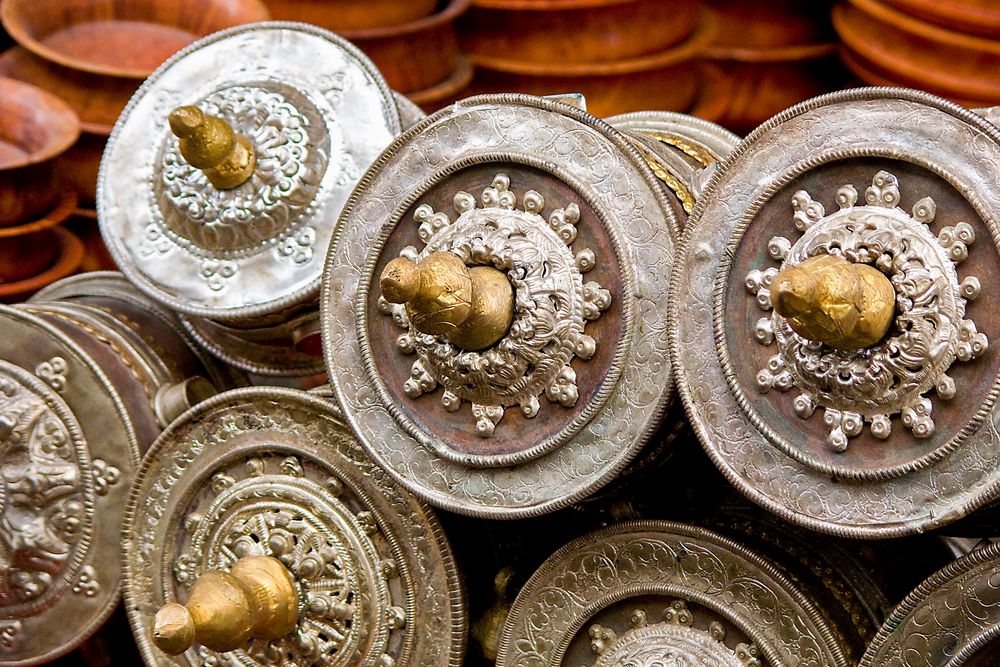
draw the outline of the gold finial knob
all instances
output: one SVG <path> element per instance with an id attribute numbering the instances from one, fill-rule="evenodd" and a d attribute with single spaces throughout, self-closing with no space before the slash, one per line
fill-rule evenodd
<path id="1" fill-rule="evenodd" d="M 237 187 L 249 179 L 256 165 L 255 149 L 248 138 L 236 134 L 228 123 L 221 118 L 206 114 L 196 106 L 184 106 L 174 109 L 169 116 L 170 129 L 179 139 L 180 152 L 191 165 L 203 171 L 211 183 L 218 189 L 229 189 Z"/>
<path id="2" fill-rule="evenodd" d="M 241 647 L 251 638 L 266 640 L 278 639 L 294 631 L 297 623 L 298 596 L 292 575 L 279 560 L 269 556 L 247 556 L 239 559 L 230 572 L 209 572 L 200 577 L 192 588 L 186 606 L 170 602 L 156 613 L 153 630 L 153 642 L 168 655 L 179 655 L 196 642 L 214 651 L 225 652 Z"/>
<path id="3" fill-rule="evenodd" d="M 880 271 L 869 265 L 851 262 L 841 257 L 832 255 L 820 255 L 807 259 L 795 266 L 782 270 L 775 277 L 770 290 L 771 301 L 776 312 L 785 317 L 794 331 L 805 338 L 823 343 L 835 348 L 848 350 L 869 347 L 882 339 L 892 321 L 895 310 L 895 291 L 889 279 Z"/>
<path id="4" fill-rule="evenodd" d="M 495 268 L 484 266 L 467 267 L 460 258 L 450 252 L 435 252 L 418 263 L 403 257 L 393 259 L 383 270 L 380 281 L 383 297 L 391 303 L 404 303 L 412 325 L 419 331 L 429 334 L 445 336 L 456 345 L 466 350 L 481 350 L 495 343 L 506 334 L 512 322 L 514 298 L 513 289 L 505 274 Z"/>

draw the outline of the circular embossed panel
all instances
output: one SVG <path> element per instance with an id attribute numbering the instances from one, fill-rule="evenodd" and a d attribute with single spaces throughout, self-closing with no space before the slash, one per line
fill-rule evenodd
<path id="1" fill-rule="evenodd" d="M 673 254 L 672 232 L 677 225 L 654 178 L 624 138 L 604 123 L 568 105 L 529 96 L 507 95 L 470 98 L 423 120 L 392 145 L 365 176 L 346 207 L 329 252 L 321 305 L 327 368 L 347 417 L 363 444 L 397 480 L 433 504 L 476 516 L 523 517 L 559 508 L 606 483 L 635 456 L 654 429 L 670 397 L 670 372 L 665 347 L 665 285 Z M 378 276 L 397 255 L 419 260 L 439 251 L 454 253 L 468 266 L 491 266 L 508 278 L 514 294 L 513 323 L 496 344 L 479 351 L 466 351 L 443 337 L 421 333 L 411 325 L 406 307 L 382 299 Z"/>
<path id="2" fill-rule="evenodd" d="M 125 600 L 132 627 L 147 664 L 288 665 L 460 665 L 466 630 L 461 588 L 448 545 L 431 510 L 395 485 L 362 451 L 329 401 L 300 391 L 269 388 L 238 390 L 219 395 L 195 407 L 166 430 L 145 459 L 131 493 L 124 526 Z M 286 637 L 272 641 L 252 640 L 241 649 L 219 654 L 197 645 L 173 659 L 159 651 L 149 640 L 155 611 L 170 600 L 184 602 L 197 578 L 208 571 L 229 570 L 238 557 L 263 554 L 279 558 L 295 579 L 300 598 L 297 629 Z"/>
<path id="3" fill-rule="evenodd" d="M 955 520 L 993 497 L 1000 470 L 994 417 L 1000 356 L 989 346 L 1000 334 L 995 291 L 981 288 L 1000 275 L 996 213 L 1000 208 L 1000 180 L 993 165 L 1000 156 L 1000 135 L 995 127 L 968 111 L 928 95 L 896 89 L 864 89 L 817 98 L 782 113 L 749 136 L 712 181 L 691 222 L 683 259 L 675 271 L 671 301 L 675 326 L 672 350 L 682 394 L 702 443 L 727 477 L 748 496 L 784 517 L 813 528 L 856 537 L 886 537 L 921 531 Z M 771 306 L 770 287 L 778 271 L 827 254 L 880 270 L 892 287 L 895 305 L 887 334 L 872 346 L 842 351 L 801 337 Z"/>
<path id="4" fill-rule="evenodd" d="M 0 579 L 0 665 L 35 665 L 45 663 L 79 645 L 107 619 L 118 599 L 120 572 L 118 565 L 118 537 L 127 489 L 138 462 L 138 446 L 123 404 L 106 377 L 87 354 L 54 328 L 33 316 L 3 306 L 0 311 L 4 341 L 0 356 L 0 549 L 4 565 Z"/>
<path id="5" fill-rule="evenodd" d="M 861 660 L 862 667 L 982 667 L 995 664 L 1000 647 L 1000 544 L 995 543 L 977 550 L 947 566 L 926 580 L 897 607 L 886 621 Z"/>
<path id="6" fill-rule="evenodd" d="M 510 611 L 500 639 L 497 667 L 518 667 L 558 665 L 609 667 L 676 665 L 716 665 L 730 667 L 849 665 L 843 649 L 817 607 L 788 579 L 759 556 L 732 540 L 696 527 L 662 521 L 640 521 L 614 525 L 572 541 L 551 556 L 523 587 Z"/>
<path id="7" fill-rule="evenodd" d="M 184 313 L 223 319 L 240 319 L 270 314 L 313 297 L 318 290 L 322 250 L 327 247 L 336 217 L 362 172 L 401 129 L 396 100 L 371 62 L 356 48 L 331 33 L 302 24 L 268 23 L 240 27 L 212 35 L 179 52 L 148 78 L 122 114 L 112 134 L 102 162 L 97 203 L 103 236 L 117 263 L 132 282 L 156 300 Z M 190 104 L 228 121 L 236 132 L 250 140 L 257 152 L 256 168 L 248 181 L 230 190 L 217 189 L 182 156 L 166 121 L 171 109 Z"/>

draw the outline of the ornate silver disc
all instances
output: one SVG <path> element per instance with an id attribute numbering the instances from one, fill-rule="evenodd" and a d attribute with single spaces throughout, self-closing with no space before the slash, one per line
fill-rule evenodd
<path id="1" fill-rule="evenodd" d="M 691 220 L 682 260 L 674 271 L 671 305 L 674 328 L 671 347 L 682 395 L 702 444 L 726 476 L 747 496 L 787 519 L 815 529 L 853 537 L 889 537 L 926 530 L 957 519 L 996 496 L 1000 478 L 1000 435 L 995 424 L 1000 358 L 988 344 L 1000 337 L 995 294 L 980 288 L 1000 274 L 999 178 L 993 164 L 1000 156 L 1000 131 L 973 113 L 932 96 L 902 89 L 862 89 L 816 98 L 778 115 L 750 135 L 715 176 Z M 888 279 L 895 300 L 888 332 L 876 343 L 860 349 L 838 349 L 802 337 L 772 308 L 770 288 L 778 271 L 827 254 L 875 269 Z"/>
<path id="2" fill-rule="evenodd" d="M 906 597 L 888 618 L 861 660 L 861 667 L 986 667 L 995 664 L 1000 646 L 1000 544 L 994 543 L 974 551 L 937 572 Z"/>
<path id="3" fill-rule="evenodd" d="M 349 200 L 330 246 L 320 307 L 328 373 L 347 419 L 367 450 L 402 484 L 432 504 L 466 514 L 510 518 L 549 512 L 582 497 L 608 482 L 636 455 L 658 424 L 671 392 L 663 298 L 673 255 L 672 231 L 678 226 L 656 181 L 627 140 L 605 123 L 569 105 L 530 96 L 502 95 L 470 98 L 421 121 L 384 152 Z M 378 279 L 387 262 L 400 255 L 420 262 L 435 252 L 453 253 L 469 267 L 490 267 L 505 275 L 514 293 L 513 322 L 498 343 L 474 352 L 415 329 L 407 307 L 384 301 Z"/>
<path id="4" fill-rule="evenodd" d="M 270 314 L 314 297 L 318 290 L 323 251 L 327 246 L 338 214 L 361 174 L 401 129 L 396 100 L 373 64 L 358 49 L 333 34 L 309 25 L 277 22 L 243 26 L 211 35 L 176 54 L 148 78 L 123 112 L 113 132 L 102 161 L 97 200 L 102 234 L 109 249 L 126 276 L 152 298 L 184 313 L 218 319 L 243 319 Z M 235 131 L 249 139 L 257 151 L 256 166 L 250 180 L 230 190 L 217 189 L 182 156 L 166 121 L 170 112 L 181 105 L 193 105 L 230 123 Z"/>
<path id="5" fill-rule="evenodd" d="M 120 578 L 118 561 L 119 533 L 128 488 L 138 462 L 138 447 L 123 403 L 97 365 L 63 334 L 34 316 L 0 306 L 4 344 L 0 372 L 0 560 L 0 665 L 37 665 L 46 663 L 78 646 L 104 623 L 117 603 Z"/>
<path id="6" fill-rule="evenodd" d="M 497 667 L 541 667 L 551 665 L 592 665 L 598 667 L 720 666 L 731 667 L 831 666 L 851 664 L 819 609 L 792 582 L 761 557 L 737 543 L 707 530 L 664 521 L 637 521 L 614 525 L 577 539 L 557 551 L 531 577 L 514 601 L 500 639 Z"/>
<path id="7" fill-rule="evenodd" d="M 125 520 L 125 604 L 140 649 L 148 665 L 212 665 L 459 666 L 464 652 L 466 624 L 461 587 L 447 542 L 431 509 L 396 486 L 363 452 L 329 401 L 302 391 L 273 388 L 234 390 L 203 402 L 167 429 L 144 460 L 132 489 Z M 174 659 L 159 651 L 149 640 L 156 609 L 169 601 L 185 601 L 196 579 L 209 571 L 227 571 L 242 556 L 275 556 L 287 567 L 299 592 L 297 628 L 286 637 L 270 641 L 252 640 L 233 652 L 215 652 L 197 644 Z"/>

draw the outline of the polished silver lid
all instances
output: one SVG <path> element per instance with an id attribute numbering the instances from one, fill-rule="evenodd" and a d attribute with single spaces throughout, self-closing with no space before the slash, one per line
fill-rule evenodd
<path id="1" fill-rule="evenodd" d="M 350 43 L 319 28 L 293 23 L 264 23 L 242 26 L 206 37 L 175 55 L 148 78 L 121 115 L 110 138 L 101 165 L 97 200 L 102 236 L 124 274 L 150 297 L 184 313 L 219 319 L 243 319 L 270 314 L 314 297 L 318 290 L 324 252 L 341 209 L 361 174 L 401 129 L 397 101 L 372 63 Z M 214 186 L 206 172 L 190 164 L 166 120 L 174 109 L 191 104 L 229 124 L 239 141 L 249 141 L 257 155 L 249 180 L 228 189 Z"/>

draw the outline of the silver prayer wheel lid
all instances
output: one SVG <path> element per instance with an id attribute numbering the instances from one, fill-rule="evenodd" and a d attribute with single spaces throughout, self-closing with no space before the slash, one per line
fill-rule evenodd
<path id="1" fill-rule="evenodd" d="M 0 576 L 0 666 L 38 665 L 52 660 L 83 643 L 108 617 L 117 603 L 121 573 L 118 563 L 119 535 L 126 497 L 139 457 L 137 441 L 121 399 L 97 364 L 64 334 L 35 316 L 12 308 L 0 307 L 0 327 L 4 335 L 0 366 L 0 479 L 0 542 L 5 561 Z"/>
<path id="2" fill-rule="evenodd" d="M 1000 568 L 1000 544 L 993 543 L 977 549 L 950 564 L 930 577 L 905 598 L 887 619 L 861 660 L 860 667 L 909 667 L 913 665 L 924 665 L 928 667 L 987 667 L 995 663 L 1000 650 L 1000 583 L 996 580 Z"/>
<path id="3" fill-rule="evenodd" d="M 510 94 L 467 98 L 423 120 L 392 144 L 363 178 L 345 208 L 330 247 L 320 303 L 328 375 L 347 420 L 365 448 L 399 483 L 434 505 L 473 516 L 505 518 L 532 516 L 560 508 L 604 486 L 634 458 L 655 430 L 672 394 L 666 343 L 666 292 L 677 222 L 657 181 L 625 138 L 606 123 L 572 106 L 541 98 Z M 390 261 L 421 267 L 458 264 L 458 272 L 469 270 L 474 290 L 496 287 L 506 296 L 506 323 L 475 328 L 491 319 L 470 316 L 455 332 L 491 333 L 495 342 L 474 344 L 425 332 L 433 321 L 448 329 L 452 309 L 389 303 L 379 281 Z"/>
<path id="4" fill-rule="evenodd" d="M 176 54 L 146 80 L 121 115 L 107 144 L 99 177 L 97 202 L 102 235 L 117 264 L 130 280 L 153 299 L 187 314 L 231 321 L 263 317 L 315 298 L 318 291 L 324 253 L 340 210 L 361 174 L 401 129 L 397 101 L 374 65 L 353 45 L 327 31 L 302 24 L 274 22 L 245 25 L 208 36 Z M 174 133 L 181 132 L 187 141 L 215 139 L 212 118 L 200 124 L 184 115 L 167 123 L 173 109 L 194 105 L 204 114 L 220 118 L 233 129 L 224 161 L 216 152 L 195 160 Z M 231 157 L 243 168 L 241 185 L 213 185 Z"/>
<path id="5" fill-rule="evenodd" d="M 1000 335 L 995 291 L 979 289 L 1000 274 L 1000 229 L 995 213 L 1000 210 L 1000 130 L 966 109 L 917 91 L 884 88 L 846 91 L 809 100 L 771 119 L 747 137 L 712 180 L 689 223 L 671 287 L 672 354 L 681 395 L 702 444 L 725 476 L 748 497 L 784 518 L 810 528 L 844 536 L 875 539 L 914 533 L 950 523 L 996 497 L 1000 476 L 996 400 L 1000 357 L 988 344 Z"/>
<path id="6" fill-rule="evenodd" d="M 466 624 L 462 589 L 446 538 L 431 509 L 393 483 L 364 453 L 329 400 L 303 391 L 270 387 L 236 390 L 221 394 L 193 408 L 163 432 L 140 467 L 128 501 L 123 532 L 124 602 L 139 648 L 148 665 L 204 664 L 395 665 L 459 667 L 464 653 Z M 208 572 L 229 572 L 236 562 L 255 555 L 278 558 L 293 581 L 296 593 L 294 629 L 283 637 L 243 641 L 233 650 L 210 650 L 199 641 L 172 658 L 153 644 L 154 617 L 161 606 L 172 601 L 187 603 Z"/>
<path id="7" fill-rule="evenodd" d="M 801 591 L 795 583 L 759 555 L 734 541 L 698 527 L 663 521 L 635 521 L 613 525 L 570 542 L 545 561 L 522 588 L 510 610 L 500 638 L 497 667 L 524 667 L 530 665 L 589 665 L 593 666 L 674 664 L 715 665 L 722 667 L 781 667 L 787 665 L 851 665 L 823 613 Z"/>

